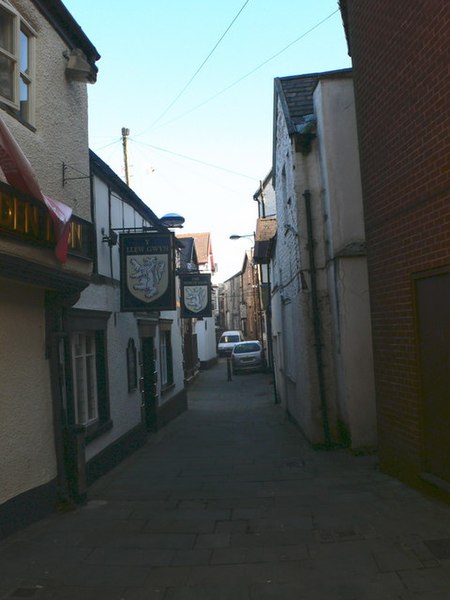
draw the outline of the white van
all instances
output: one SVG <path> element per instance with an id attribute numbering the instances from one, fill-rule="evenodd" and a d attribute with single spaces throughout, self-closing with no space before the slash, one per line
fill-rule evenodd
<path id="1" fill-rule="evenodd" d="M 230 356 L 233 349 L 236 344 L 242 341 L 244 341 L 244 337 L 241 331 L 237 330 L 233 330 L 229 331 L 224 331 L 221 336 L 218 343 L 218 352 L 219 356 Z"/>

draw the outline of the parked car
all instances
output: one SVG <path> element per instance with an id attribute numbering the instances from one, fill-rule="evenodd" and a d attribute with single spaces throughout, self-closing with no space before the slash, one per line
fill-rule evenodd
<path id="1" fill-rule="evenodd" d="M 238 343 L 234 346 L 231 355 L 232 370 L 233 374 L 243 371 L 252 371 L 263 370 L 265 365 L 263 349 L 259 341 L 255 340 L 251 340 Z"/>
<path id="2" fill-rule="evenodd" d="M 218 343 L 218 352 L 219 356 L 230 356 L 233 349 L 236 344 L 240 342 L 244 341 L 244 337 L 241 331 L 237 330 L 233 330 L 229 331 L 224 331 L 221 336 Z"/>

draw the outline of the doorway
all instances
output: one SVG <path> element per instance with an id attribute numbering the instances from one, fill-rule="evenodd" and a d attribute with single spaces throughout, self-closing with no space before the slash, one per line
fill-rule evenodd
<path id="1" fill-rule="evenodd" d="M 141 375 L 141 391 L 143 396 L 144 416 L 145 427 L 147 431 L 155 431 L 157 427 L 157 376 L 155 354 L 154 337 L 145 337 L 141 339 L 142 354 Z"/>
<path id="2" fill-rule="evenodd" d="M 420 352 L 422 379 L 424 434 L 425 471 L 445 481 L 450 481 L 450 325 L 450 273 L 445 272 L 434 276 L 418 279 L 416 283 L 418 324 L 420 340 Z"/>

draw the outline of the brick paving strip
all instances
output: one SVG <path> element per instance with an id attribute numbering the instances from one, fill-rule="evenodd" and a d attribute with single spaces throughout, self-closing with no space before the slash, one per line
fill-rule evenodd
<path id="1" fill-rule="evenodd" d="M 92 486 L 87 504 L 71 512 L 56 514 L 16 533 L 0 543 L 0 599 L 32 598 L 38 600 L 317 600 L 450 600 L 450 507 L 426 497 L 378 471 L 376 456 L 353 456 L 347 450 L 313 451 L 294 424 L 287 419 L 281 406 L 275 405 L 270 374 L 246 374 L 227 381 L 226 363 L 222 360 L 215 368 L 202 372 L 189 390 L 189 410 L 163 430 L 149 438 L 148 444 Z"/>

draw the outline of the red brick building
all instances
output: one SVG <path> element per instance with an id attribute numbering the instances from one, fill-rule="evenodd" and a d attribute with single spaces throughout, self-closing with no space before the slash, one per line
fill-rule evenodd
<path id="1" fill-rule="evenodd" d="M 404 480 L 417 483 L 425 480 L 450 491 L 450 76 L 450 3 L 445 0 L 341 0 L 340 5 L 353 65 L 368 253 L 378 415 L 380 460 L 382 468 Z"/>

